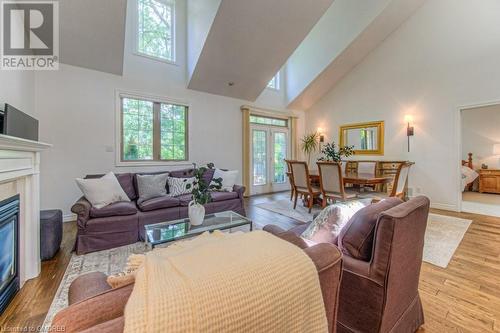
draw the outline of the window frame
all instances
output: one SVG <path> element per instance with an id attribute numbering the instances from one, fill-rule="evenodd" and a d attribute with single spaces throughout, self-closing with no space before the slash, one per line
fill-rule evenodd
<path id="1" fill-rule="evenodd" d="M 160 2 L 172 7 L 172 21 L 171 25 L 172 43 L 172 60 L 166 59 L 145 53 L 139 51 L 139 9 L 138 0 L 134 0 L 134 9 L 134 27 L 135 31 L 134 36 L 133 54 L 137 56 L 143 57 L 148 59 L 173 65 L 178 65 L 177 56 L 177 20 L 176 16 L 177 8 L 177 4 L 175 0 L 153 0 L 159 2 Z"/>
<path id="2" fill-rule="evenodd" d="M 265 87 L 268 89 L 274 90 L 276 91 L 280 91 L 281 87 L 281 81 L 280 83 L 281 77 L 280 71 L 279 70 L 268 83 L 269 84 Z M 273 80 L 275 83 L 275 87 L 269 85 Z"/>
<path id="3" fill-rule="evenodd" d="M 187 166 L 191 165 L 189 158 L 189 148 L 190 144 L 189 140 L 190 108 L 189 104 L 184 101 L 158 96 L 133 92 L 126 92 L 117 90 L 115 95 L 115 165 L 120 167 L 125 166 L 163 166 L 168 165 L 183 166 Z M 161 121 L 159 112 L 154 111 L 153 120 L 153 159 L 149 160 L 127 160 L 123 159 L 123 110 L 122 100 L 125 98 L 154 102 L 153 109 L 157 105 L 161 108 L 160 104 L 171 104 L 185 107 L 185 155 L 183 160 L 172 160 L 160 159 L 161 155 L 155 157 L 155 146 L 160 148 L 156 153 L 161 154 L 161 132 L 156 138 L 154 133 L 160 131 Z"/>

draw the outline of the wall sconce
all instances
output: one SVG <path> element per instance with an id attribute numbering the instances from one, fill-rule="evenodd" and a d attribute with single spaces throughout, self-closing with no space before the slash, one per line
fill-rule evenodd
<path id="1" fill-rule="evenodd" d="M 319 141 L 320 143 L 324 143 L 325 139 L 325 137 L 323 133 L 323 129 L 322 128 L 318 128 L 317 131 L 317 132 L 319 136 Z"/>
<path id="2" fill-rule="evenodd" d="M 414 136 L 414 127 L 410 125 L 413 121 L 413 116 L 411 115 L 405 115 L 405 121 L 407 124 L 407 129 L 408 147 L 408 152 L 410 152 L 410 136 Z"/>

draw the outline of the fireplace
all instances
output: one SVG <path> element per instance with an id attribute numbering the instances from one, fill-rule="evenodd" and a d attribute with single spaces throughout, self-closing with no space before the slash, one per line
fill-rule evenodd
<path id="1" fill-rule="evenodd" d="M 18 291 L 20 287 L 19 274 L 19 198 L 19 194 L 0 202 L 0 316 Z"/>

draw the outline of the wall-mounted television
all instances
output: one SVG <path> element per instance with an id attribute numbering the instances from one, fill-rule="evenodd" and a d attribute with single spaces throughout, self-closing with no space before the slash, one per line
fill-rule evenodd
<path id="1" fill-rule="evenodd" d="M 2 118 L 0 122 L 0 127 L 2 130 L 2 134 L 26 139 L 36 141 L 38 141 L 38 120 L 22 112 L 9 104 L 5 104 Z"/>

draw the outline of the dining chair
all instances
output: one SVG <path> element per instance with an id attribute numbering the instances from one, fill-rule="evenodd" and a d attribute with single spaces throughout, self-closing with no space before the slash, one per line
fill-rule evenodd
<path id="1" fill-rule="evenodd" d="M 333 201 L 340 200 L 344 201 L 348 199 L 354 198 L 358 195 L 356 193 L 345 189 L 344 185 L 342 167 L 341 163 L 335 162 L 317 162 L 318 169 L 319 171 L 320 189 L 322 196 L 322 208 L 326 207 L 328 199 L 333 199 Z"/>
<path id="2" fill-rule="evenodd" d="M 375 177 L 376 173 L 376 162 L 362 161 L 358 161 L 357 165 L 357 170 L 358 174 L 362 174 L 361 173 L 371 176 Z"/>
<path id="3" fill-rule="evenodd" d="M 371 198 L 375 200 L 382 200 L 388 197 L 396 197 L 400 198 L 404 200 L 406 199 L 405 190 L 411 165 L 413 164 L 409 162 L 404 162 L 399 165 L 395 175 L 394 179 L 390 193 L 374 192 L 369 193 L 365 195 L 358 195 L 362 198 Z"/>
<path id="4" fill-rule="evenodd" d="M 360 174 L 365 174 L 369 177 L 375 177 L 376 175 L 376 170 L 377 162 L 367 161 L 358 161 L 357 166 L 357 173 Z M 360 187 L 360 190 L 365 190 L 366 188 L 370 188 L 370 190 L 375 190 L 375 186 L 373 185 L 365 185 Z"/>
<path id="5" fill-rule="evenodd" d="M 286 173 L 290 183 L 291 187 L 291 195 L 290 200 L 293 200 L 294 192 L 295 192 L 294 187 L 294 185 L 292 171 L 290 163 L 293 160 L 288 160 L 286 159 L 284 160 L 287 166 L 287 173 Z"/>
<path id="6" fill-rule="evenodd" d="M 291 167 L 293 183 L 294 183 L 294 204 L 293 208 L 296 209 L 297 202 L 299 194 L 304 195 L 307 200 L 309 211 L 310 214 L 315 198 L 321 195 L 320 189 L 316 187 L 311 185 L 309 171 L 307 162 L 301 161 L 289 161 Z"/>

